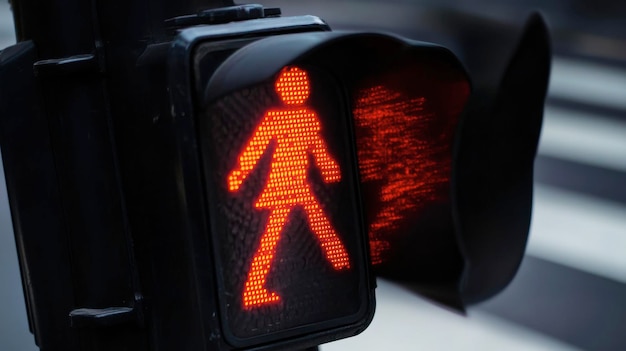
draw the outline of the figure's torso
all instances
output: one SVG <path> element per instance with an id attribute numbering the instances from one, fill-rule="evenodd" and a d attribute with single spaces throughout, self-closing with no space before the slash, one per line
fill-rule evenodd
<path id="1" fill-rule="evenodd" d="M 255 205 L 260 208 L 275 208 L 276 206 L 295 205 L 315 200 L 311 193 L 307 177 L 309 165 L 309 152 L 314 146 L 320 136 L 320 125 L 315 113 L 305 108 L 269 111 L 266 115 L 266 132 L 270 133 L 276 145 L 272 158 L 268 180 Z"/>

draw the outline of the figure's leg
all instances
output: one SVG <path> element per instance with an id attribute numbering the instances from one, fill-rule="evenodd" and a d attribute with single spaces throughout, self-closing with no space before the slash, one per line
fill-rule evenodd
<path id="1" fill-rule="evenodd" d="M 268 291 L 265 287 L 266 279 L 270 269 L 276 250 L 276 246 L 280 238 L 280 234 L 285 224 L 288 215 L 291 209 L 288 207 L 283 207 L 272 210 L 269 217 L 264 233 L 262 234 L 259 246 L 254 256 L 244 289 L 243 297 L 244 307 L 252 307 L 274 302 L 279 301 L 280 297 L 276 293 Z"/>
<path id="2" fill-rule="evenodd" d="M 350 267 L 349 256 L 343 244 L 337 235 L 333 227 L 321 208 L 316 201 L 310 201 L 303 206 L 307 214 L 311 229 L 317 236 L 327 258 L 336 270 L 347 269 Z"/>

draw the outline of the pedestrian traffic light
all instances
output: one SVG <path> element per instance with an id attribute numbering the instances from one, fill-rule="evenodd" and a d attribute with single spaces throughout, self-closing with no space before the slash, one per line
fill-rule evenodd
<path id="1" fill-rule="evenodd" d="M 477 179 L 457 168 L 474 157 L 471 127 L 464 123 L 464 110 L 471 93 L 469 79 L 458 59 L 444 47 L 380 33 L 332 32 L 326 23 L 314 16 L 279 17 L 280 11 L 256 5 L 231 6 L 195 12 L 201 1 L 152 2 L 150 11 L 115 0 L 80 7 L 81 16 L 66 19 L 66 12 L 54 12 L 41 23 L 40 8 L 24 0 L 15 4 L 21 43 L 0 53 L 0 103 L 6 112 L 0 118 L 0 137 L 31 327 L 42 350 L 168 350 L 301 349 L 357 334 L 366 328 L 374 315 L 374 268 L 379 274 L 420 283 L 457 288 L 467 261 L 457 219 L 468 215 L 456 211 L 456 201 L 472 202 L 478 197 L 460 194 L 457 179 L 471 187 Z M 68 26 L 60 37 L 46 30 L 61 21 Z M 231 5 L 229 1 L 216 1 L 214 5 Z M 460 139 L 469 150 L 459 151 Z M 111 19 L 129 19 L 120 25 Z M 8 78 L 20 84 L 10 87 Z"/>
<path id="2" fill-rule="evenodd" d="M 470 91 L 468 79 L 455 56 L 442 47 L 378 33 L 331 32 L 320 26 L 300 25 L 299 33 L 294 33 L 295 18 L 266 18 L 263 22 L 231 23 L 227 26 L 200 27 L 182 30 L 169 53 L 169 88 L 175 118 L 194 120 L 198 149 L 199 171 L 205 184 L 213 263 L 216 269 L 218 309 L 225 341 L 236 348 L 291 338 L 324 341 L 332 329 L 354 334 L 366 326 L 373 310 L 370 274 L 369 241 L 376 259 L 385 254 L 377 233 L 362 223 L 362 202 L 367 207 L 366 220 L 375 215 L 371 199 L 361 199 L 361 188 L 372 197 L 370 181 L 379 186 L 386 170 L 378 167 L 388 163 L 392 169 L 406 169 L 407 179 L 385 193 L 405 203 L 416 201 L 428 205 L 426 198 L 447 196 L 454 131 Z M 431 140 L 437 140 L 435 151 L 427 148 Z M 380 221 L 393 222 L 393 212 Z M 423 183 L 434 184 L 424 193 Z M 302 24 L 315 18 L 299 18 Z M 398 226 L 386 230 L 402 230 Z"/>

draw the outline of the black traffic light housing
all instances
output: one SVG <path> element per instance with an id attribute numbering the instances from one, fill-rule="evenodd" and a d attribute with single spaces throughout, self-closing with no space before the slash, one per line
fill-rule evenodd
<path id="1" fill-rule="evenodd" d="M 183 30 L 175 40 L 169 54 L 169 92 L 173 103 L 172 112 L 180 131 L 179 143 L 192 145 L 184 155 L 188 160 L 182 164 L 182 183 L 190 184 L 186 177 L 201 177 L 205 178 L 208 206 L 215 208 L 208 211 L 213 235 L 213 257 L 228 256 L 231 249 L 240 252 L 236 243 L 231 245 L 225 254 L 220 248 L 225 244 L 219 233 L 226 224 L 220 218 L 231 214 L 224 208 L 224 196 L 215 194 L 214 188 L 220 188 L 220 178 L 225 186 L 226 173 L 221 164 L 207 161 L 212 158 L 231 162 L 237 158 L 238 145 L 227 138 L 239 138 L 237 128 L 263 116 L 263 111 L 276 105 L 269 94 L 257 92 L 271 86 L 277 74 L 286 67 L 301 66 L 322 72 L 330 78 L 327 85 L 312 83 L 311 92 L 328 90 L 341 108 L 337 111 L 321 102 L 308 105 L 322 115 L 330 115 L 337 120 L 352 115 L 359 98 L 366 90 L 379 85 L 389 85 L 389 89 L 401 89 L 408 98 L 413 94 L 427 94 L 433 101 L 446 100 L 440 105 L 451 105 L 453 111 L 445 119 L 457 119 L 469 94 L 469 84 L 461 66 L 448 50 L 432 44 L 410 41 L 398 37 L 372 33 L 331 32 L 313 17 L 289 18 L 272 18 L 264 20 L 194 28 Z M 218 271 L 218 280 L 222 318 L 228 315 L 235 320 L 238 299 L 231 297 L 241 291 L 228 286 Z M 358 309 L 361 323 L 369 319 L 371 311 L 365 304 Z M 342 143 L 355 139 L 349 129 L 334 137 Z M 247 345 L 244 341 L 234 335 L 225 335 L 237 346 Z M 193 199 L 201 189 L 187 187 L 187 199 Z M 448 146 L 448 172 L 452 151 L 452 139 L 446 139 Z M 398 75 L 413 70 L 414 82 Z M 209 146 L 213 142 L 219 144 L 228 143 L 229 147 Z M 347 162 L 356 166 L 356 159 L 353 155 Z M 301 26 L 302 33 L 292 33 L 297 25 Z M 313 300 L 320 310 L 325 302 Z M 224 267 L 237 263 L 222 260 Z M 224 331 L 232 327 L 222 320 Z M 238 270 L 225 270 L 228 277 Z M 357 324 L 350 328 L 355 331 L 363 327 Z M 366 283 L 368 278 L 362 277 L 359 285 Z M 368 267 L 360 267 L 361 271 L 366 272 Z M 457 124 L 445 122 L 453 128 Z M 358 187 L 353 190 L 358 198 Z M 364 300 L 354 295 L 351 299 Z M 455 86 L 451 93 L 445 90 Z M 301 305 L 304 310 L 312 309 Z"/>
<path id="2" fill-rule="evenodd" d="M 232 3 L 214 3 L 215 10 L 204 10 L 199 2 L 157 3 L 150 7 L 138 1 L 123 6 L 121 2 L 82 4 L 70 0 L 60 2 L 82 14 L 77 21 L 65 21 L 70 13 L 51 12 L 45 17 L 32 1 L 15 2 L 18 44 L 0 53 L 0 103 L 5 113 L 0 120 L 0 136 L 31 329 L 42 350 L 261 349 L 304 348 L 361 332 L 372 318 L 374 281 L 368 263 L 368 239 L 357 234 L 348 250 L 357 267 L 351 281 L 355 308 L 324 318 L 320 315 L 284 327 L 266 327 L 283 316 L 257 323 L 268 332 L 243 333 L 231 324 L 244 280 L 226 283 L 224 249 L 228 232 L 223 207 L 237 195 L 219 194 L 215 160 L 224 150 L 212 131 L 215 115 L 228 116 L 220 104 L 231 98 L 229 113 L 251 124 L 278 101 L 272 85 L 282 71 L 293 66 L 319 73 L 319 82 L 332 82 L 333 87 L 310 102 L 324 126 L 346 134 L 341 140 L 322 133 L 344 176 L 339 184 L 348 199 L 345 212 L 356 234 L 368 231 L 370 243 L 381 242 L 387 259 L 375 262 L 377 274 L 416 283 L 426 295 L 456 306 L 487 297 L 502 288 L 510 279 L 523 252 L 529 214 L 530 176 L 540 122 L 547 72 L 544 54 L 535 62 L 540 72 L 527 83 L 517 74 L 528 60 L 528 47 L 545 39 L 545 28 L 537 18 L 508 72 L 494 106 L 494 115 L 519 101 L 510 91 L 518 81 L 538 89 L 528 109 L 532 124 L 522 123 L 520 114 L 509 114 L 504 127 L 489 120 L 475 90 L 472 96 L 466 72 L 453 54 L 442 47 L 383 34 L 332 32 L 326 23 L 313 16 L 280 18 L 278 10 L 255 5 L 224 7 Z M 514 255 L 508 259 L 506 273 L 472 269 L 472 262 L 500 262 L 497 249 L 482 251 L 486 239 L 508 226 L 485 230 L 490 208 L 502 202 L 497 198 L 477 210 L 485 216 L 476 218 L 469 210 L 481 195 L 468 190 L 496 173 L 472 169 L 481 162 L 510 175 L 523 167 L 514 198 L 524 200 L 510 211 L 516 217 Z M 519 122 L 527 131 L 511 152 L 523 154 L 523 163 L 502 169 L 502 158 L 491 158 L 480 132 L 491 126 L 505 130 Z M 403 187 L 390 188 L 389 177 L 415 174 L 417 169 L 433 176 L 426 195 L 399 215 L 388 211 L 389 189 L 403 195 Z M 402 219 L 385 238 L 371 234 L 379 212 Z M 394 137 L 374 132 L 381 126 L 371 121 L 393 120 Z M 422 152 L 413 160 L 426 166 L 401 167 L 415 147 Z M 265 102 L 255 105 L 249 93 L 263 85 Z M 250 257 L 240 262 L 239 273 L 247 271 L 252 250 L 235 253 Z M 368 153 L 376 144 L 392 151 L 388 154 Z M 306 228 L 306 216 L 296 210 L 297 224 Z M 322 89 L 314 73 L 312 92 Z M 392 162 L 395 167 L 381 169 L 381 160 Z M 254 235 L 245 235 L 247 243 L 254 248 Z M 468 97 L 470 109 L 461 115 Z M 332 299 L 333 290 L 319 296 Z M 549 57 L 547 46 L 537 45 Z M 253 207 L 242 216 L 253 216 Z M 248 138 L 240 137 L 240 149 Z"/>
<path id="3" fill-rule="evenodd" d="M 244 282 L 266 221 L 271 222 L 273 209 L 262 211 L 251 207 L 260 191 L 257 187 L 254 195 L 236 199 L 225 191 L 228 170 L 234 167 L 238 152 L 265 111 L 273 106 L 265 99 L 255 100 L 255 86 L 268 80 L 271 87 L 277 73 L 291 57 L 285 48 L 292 48 L 290 38 L 305 38 L 328 33 L 328 26 L 314 16 L 276 18 L 185 29 L 176 37 L 168 55 L 168 90 L 172 103 L 171 111 L 180 151 L 178 182 L 186 185 L 182 195 L 185 199 L 184 207 L 199 225 L 189 234 L 195 248 L 207 248 L 194 255 L 208 290 L 217 294 L 206 306 L 203 315 L 217 315 L 219 332 L 230 347 L 246 348 L 266 344 L 276 347 L 310 346 L 362 331 L 373 317 L 373 276 L 369 273 L 368 246 L 362 222 L 353 136 L 346 109 L 334 117 L 339 121 L 340 139 L 333 143 L 343 145 L 334 150 L 346 150 L 335 155 L 343 171 L 341 184 L 351 190 L 343 192 L 346 206 L 354 208 L 343 212 L 345 219 L 329 214 L 333 225 L 354 231 L 351 237 L 342 237 L 349 253 L 354 274 L 341 274 L 331 280 L 323 276 L 338 274 L 320 270 L 319 249 L 306 239 L 310 236 L 303 211 L 288 214 L 291 219 L 306 229 L 288 229 L 295 225 L 290 223 L 278 245 L 273 273 L 268 275 L 281 299 L 280 303 L 249 308 L 243 307 L 242 294 Z M 232 97 L 225 107 L 213 107 L 214 102 L 244 88 L 247 96 Z M 277 37 L 283 49 L 270 48 L 265 42 Z M 298 250 L 279 244 L 286 241 L 292 246 L 305 246 Z M 241 51 L 256 45 L 259 51 L 250 53 Z M 236 77 L 222 78 L 224 73 L 233 73 Z M 331 127 L 335 121 L 329 115 L 326 119 Z M 327 203 L 326 212 L 334 207 Z M 342 95 L 331 98 L 341 100 Z M 332 84 L 328 89 L 338 89 Z M 321 267 L 328 265 L 321 260 Z"/>

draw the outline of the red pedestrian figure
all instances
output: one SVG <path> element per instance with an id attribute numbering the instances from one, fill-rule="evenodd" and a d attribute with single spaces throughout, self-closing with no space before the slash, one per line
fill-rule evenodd
<path id="1" fill-rule="evenodd" d="M 276 247 L 283 229 L 293 208 L 299 205 L 303 208 L 311 230 L 317 237 L 325 255 L 336 270 L 346 269 L 350 267 L 349 258 L 345 248 L 312 192 L 307 176 L 309 166 L 309 154 L 313 156 L 314 163 L 320 170 L 324 182 L 338 182 L 342 178 L 339 166 L 329 153 L 320 133 L 320 123 L 315 113 L 305 105 L 310 90 L 307 72 L 297 67 L 287 67 L 281 71 L 275 85 L 275 89 L 286 108 L 267 111 L 239 158 L 239 165 L 228 176 L 229 191 L 236 191 L 254 168 L 272 140 L 276 141 L 276 147 L 272 157 L 268 180 L 261 194 L 255 203 L 256 208 L 270 210 L 269 218 L 258 248 L 254 256 L 244 289 L 243 296 L 244 307 L 249 308 L 279 301 L 281 297 L 274 292 L 269 292 L 265 287 L 266 279 L 276 252 Z"/>

